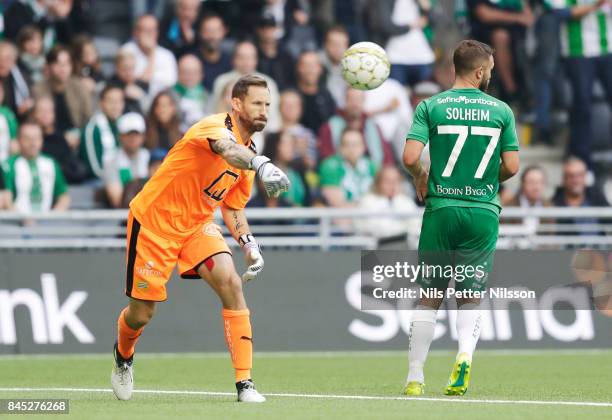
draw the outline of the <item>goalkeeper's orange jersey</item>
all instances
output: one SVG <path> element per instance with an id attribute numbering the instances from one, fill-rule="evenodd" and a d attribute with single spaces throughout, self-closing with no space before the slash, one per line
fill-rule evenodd
<path id="1" fill-rule="evenodd" d="M 173 147 L 156 173 L 145 185 L 143 189 L 130 203 L 130 209 L 141 225 L 163 237 L 170 239 L 183 240 L 190 236 L 205 223 L 213 219 L 214 210 L 221 204 L 234 209 L 243 209 L 249 199 L 255 174 L 254 171 L 242 170 L 233 167 L 211 149 L 210 140 L 230 137 L 238 143 L 249 147 L 255 152 L 251 139 L 243 140 L 230 114 L 225 113 L 208 116 L 192 126 Z"/>

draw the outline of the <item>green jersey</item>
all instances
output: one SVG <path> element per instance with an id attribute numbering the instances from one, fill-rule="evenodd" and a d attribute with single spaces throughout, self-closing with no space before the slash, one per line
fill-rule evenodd
<path id="1" fill-rule="evenodd" d="M 426 203 L 426 209 L 436 209 L 449 206 L 474 207 L 486 208 L 499 213 L 501 206 L 498 198 L 500 158 L 502 152 L 519 150 L 513 113 L 507 104 L 474 88 L 448 90 L 423 101 L 416 108 L 413 124 L 406 138 L 428 144 L 431 162 Z"/>
<path id="2" fill-rule="evenodd" d="M 7 189 L 11 191 L 13 196 L 13 203 L 16 210 L 23 213 L 27 213 L 51 210 L 58 197 L 68 192 L 68 187 L 57 161 L 45 154 L 29 160 L 19 155 L 14 155 L 2 164 L 2 168 Z"/>
<path id="3" fill-rule="evenodd" d="M 81 157 L 87 164 L 91 174 L 98 178 L 102 179 L 104 175 L 104 167 L 107 161 L 112 158 L 119 147 L 119 133 L 115 122 L 110 120 L 106 115 L 101 112 L 97 112 L 91 118 L 87 124 L 82 134 L 81 147 Z"/>
<path id="4" fill-rule="evenodd" d="M 343 159 L 341 155 L 337 154 L 324 159 L 319 168 L 321 187 L 338 187 L 342 189 L 348 202 L 356 202 L 369 190 L 374 180 L 376 169 L 375 165 L 368 157 L 361 157 L 354 166 Z"/>

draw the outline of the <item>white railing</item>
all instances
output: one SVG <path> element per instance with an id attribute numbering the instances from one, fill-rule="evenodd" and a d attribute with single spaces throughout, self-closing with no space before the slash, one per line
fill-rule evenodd
<path id="1" fill-rule="evenodd" d="M 360 209 L 300 208 L 278 209 L 254 208 L 246 211 L 254 233 L 263 246 L 298 248 L 317 248 L 325 250 L 338 247 L 373 249 L 379 245 L 379 239 L 361 233 L 350 224 L 336 224 L 337 220 L 389 217 L 398 220 L 421 219 L 423 210 L 400 212 L 376 212 Z M 0 249 L 15 248 L 25 249 L 42 248 L 124 248 L 127 210 L 93 210 L 87 211 L 52 212 L 27 215 L 9 212 L 0 212 Z M 503 248 L 521 248 L 578 246 L 612 247 L 612 207 L 599 208 L 541 208 L 535 209 L 509 208 L 503 209 L 498 247 Z M 407 246 L 414 249 L 418 239 L 418 230 L 406 233 Z M 542 222 L 538 224 L 524 222 L 525 218 L 539 217 Z M 574 224 L 558 223 L 559 219 L 578 219 Z M 226 228 L 225 235 L 230 236 Z"/>

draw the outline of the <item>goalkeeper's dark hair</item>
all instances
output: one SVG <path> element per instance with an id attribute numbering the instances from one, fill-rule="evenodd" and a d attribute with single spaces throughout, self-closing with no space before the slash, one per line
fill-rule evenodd
<path id="1" fill-rule="evenodd" d="M 488 63 L 489 57 L 493 55 L 494 49 L 487 44 L 474 40 L 463 40 L 455 47 L 453 54 L 453 60 L 456 75 L 464 75 Z"/>
<path id="2" fill-rule="evenodd" d="M 238 98 L 242 100 L 245 98 L 248 93 L 248 89 L 252 86 L 256 86 L 261 87 L 268 88 L 267 80 L 258 75 L 252 74 L 248 74 L 241 77 L 234 85 L 232 89 L 232 98 Z"/>

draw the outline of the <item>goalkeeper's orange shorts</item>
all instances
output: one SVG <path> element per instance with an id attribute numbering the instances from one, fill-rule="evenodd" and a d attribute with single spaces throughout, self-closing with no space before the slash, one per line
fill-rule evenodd
<path id="1" fill-rule="evenodd" d="M 170 240 L 158 235 L 140 224 L 130 212 L 128 217 L 127 232 L 127 252 L 126 261 L 127 271 L 125 292 L 127 296 L 137 299 L 151 301 L 162 301 L 167 300 L 166 285 L 172 274 L 174 267 L 178 265 L 178 272 L 182 278 L 200 279 L 197 271 L 200 265 L 213 256 L 220 253 L 231 253 L 229 248 L 218 228 L 213 222 L 206 223 L 192 235 L 183 241 Z"/>

